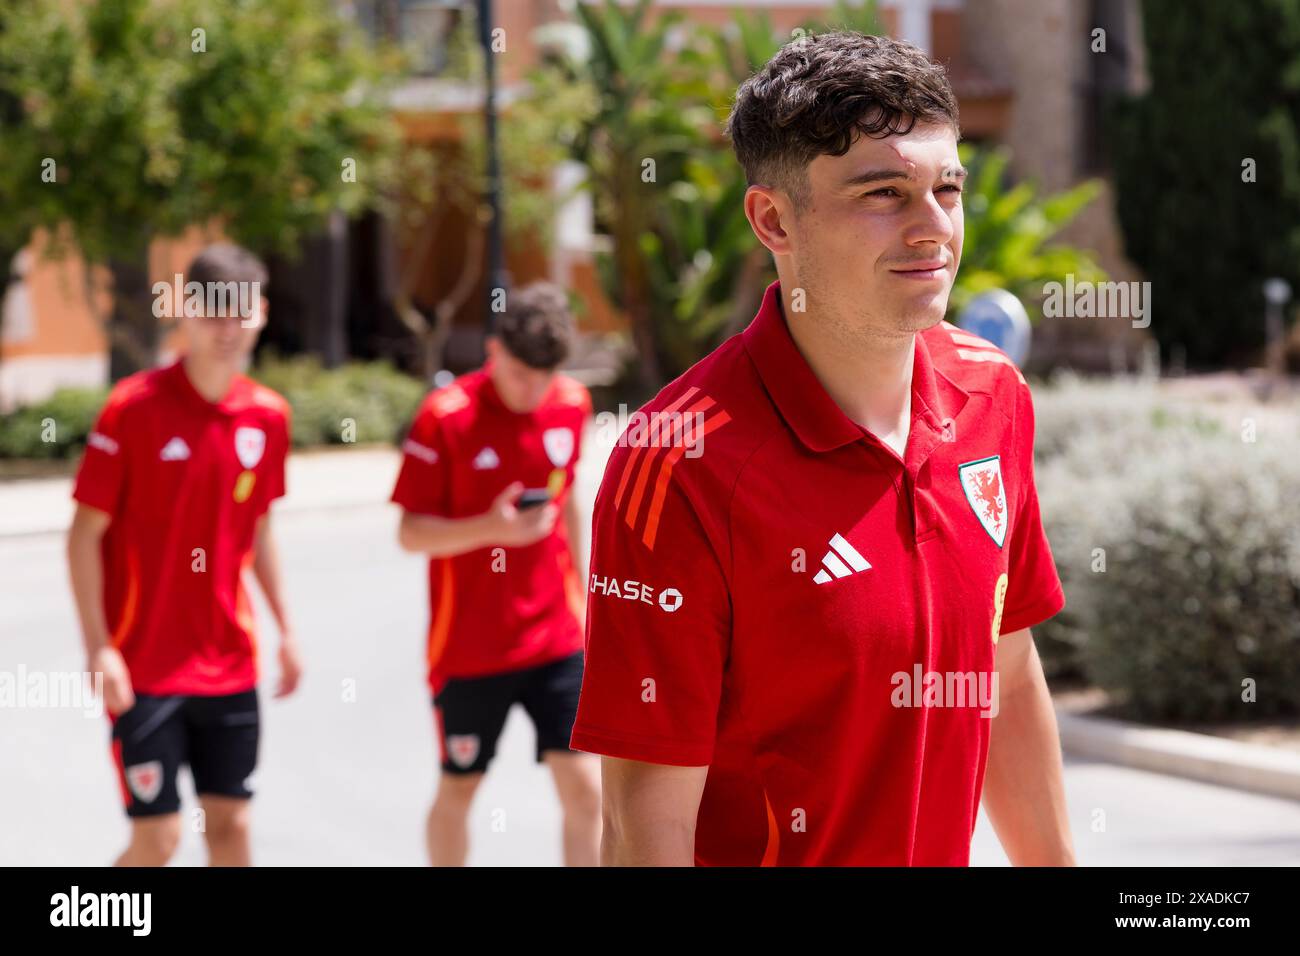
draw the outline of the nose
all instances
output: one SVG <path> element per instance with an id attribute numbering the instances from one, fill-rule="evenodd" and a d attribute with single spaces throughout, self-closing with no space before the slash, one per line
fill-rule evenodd
<path id="1" fill-rule="evenodd" d="M 910 245 L 921 245 L 932 243 L 943 246 L 951 241 L 955 231 L 950 211 L 942 206 L 933 191 L 927 191 L 922 201 L 913 207 L 915 211 L 913 217 L 904 230 L 904 239 Z"/>

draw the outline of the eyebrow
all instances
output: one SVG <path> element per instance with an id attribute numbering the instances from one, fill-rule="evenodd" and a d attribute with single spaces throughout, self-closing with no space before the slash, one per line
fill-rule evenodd
<path id="1" fill-rule="evenodd" d="M 843 181 L 843 186 L 859 186 L 884 181 L 902 180 L 907 181 L 912 178 L 905 171 L 898 169 L 876 169 L 865 171 Z M 968 170 L 961 166 L 949 166 L 940 171 L 940 179 L 946 182 L 964 182 L 968 174 Z"/>

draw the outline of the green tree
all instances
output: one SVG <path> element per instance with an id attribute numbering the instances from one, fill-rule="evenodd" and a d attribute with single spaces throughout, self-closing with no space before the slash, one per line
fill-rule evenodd
<path id="1" fill-rule="evenodd" d="M 427 251 L 444 228 L 448 214 L 455 212 L 482 226 L 489 221 L 490 211 L 486 203 L 486 138 L 482 112 L 477 109 L 459 116 L 460 141 L 443 148 L 427 174 L 437 203 L 416 205 L 417 210 L 432 207 L 431 213 L 410 225 L 414 254 L 406 257 L 407 265 L 399 277 L 396 300 L 398 316 L 421 344 L 422 366 L 428 378 L 441 366 L 441 354 L 455 315 L 480 286 L 486 250 L 486 229 L 472 227 L 466 241 L 457 278 L 443 291 L 426 316 L 413 302 L 413 290 L 420 279 Z M 556 212 L 565 197 L 556 195 L 550 178 L 555 167 L 570 156 L 571 144 L 580 124 L 595 110 L 596 95 L 588 82 L 571 82 L 552 71 L 538 71 L 523 105 L 498 97 L 504 241 L 514 248 L 533 242 L 547 248 L 553 232 Z M 465 7 L 447 39 L 447 64 L 438 79 L 452 83 L 477 85 L 483 76 L 483 56 L 475 13 Z"/>
<path id="2" fill-rule="evenodd" d="M 113 280 L 113 311 L 107 322 L 113 379 L 154 362 L 159 336 L 148 279 L 148 244 L 196 225 L 217 224 L 229 237 L 256 250 L 291 252 L 333 212 L 355 213 L 376 200 L 397 175 L 399 133 L 384 104 L 385 79 L 395 74 L 396 59 L 380 52 L 326 0 L 105 0 L 84 4 L 38 4 L 1 0 L 0 16 L 0 103 L 7 93 L 21 105 L 21 120 L 6 129 L 6 161 L 0 168 L 0 204 L 18 212 L 19 226 L 48 228 L 57 254 L 75 246 L 89 262 L 107 266 Z"/>
<path id="3" fill-rule="evenodd" d="M 1067 274 L 1074 274 L 1078 281 L 1103 281 L 1106 275 L 1087 252 L 1064 244 L 1048 244 L 1100 191 L 1100 183 L 1090 179 L 1058 194 L 1040 198 L 1035 183 L 1025 180 L 1007 189 L 1005 177 L 1011 154 L 1005 148 L 978 150 L 963 143 L 959 147 L 960 162 L 970 170 L 963 197 L 964 227 L 962 259 L 949 302 L 949 314 L 955 314 L 980 292 L 1000 288 L 1019 296 L 1033 318 L 1040 314 L 1038 305 L 1046 282 L 1059 281 Z"/>
<path id="4" fill-rule="evenodd" d="M 560 138 L 589 170 L 588 188 L 594 192 L 598 227 L 610 237 L 611 251 L 597 259 L 605 295 L 628 316 L 638 360 L 637 377 L 642 388 L 651 388 L 686 369 L 724 336 L 739 329 L 753 316 L 765 285 L 775 276 L 770 256 L 753 235 L 743 211 L 744 175 L 721 132 L 736 87 L 794 37 L 842 29 L 876 34 L 883 30 L 874 5 L 842 2 L 818 20 L 809 20 L 787 35 L 777 32 L 766 14 L 741 13 L 723 27 L 698 29 L 671 15 L 656 17 L 645 1 L 630 7 L 606 1 L 577 6 L 577 19 L 587 40 L 587 56 L 565 55 L 533 78 L 533 92 L 514 108 L 518 115 L 547 109 L 558 88 L 581 86 L 594 90 L 596 109 L 577 112 Z M 1090 257 L 1076 249 L 1048 243 L 1097 193 L 1093 182 L 1054 196 L 1040 198 L 1033 183 L 1005 187 L 1006 153 L 976 154 L 963 146 L 962 157 L 973 169 L 966 218 L 966 251 L 953 298 L 954 309 L 985 288 L 1007 288 L 1024 298 L 1032 310 L 1045 282 L 1069 272 L 1095 280 L 1102 275 Z"/>
<path id="5" fill-rule="evenodd" d="M 1142 95 L 1117 101 L 1110 110 L 1108 139 L 1114 161 L 1118 211 L 1128 256 L 1145 272 L 1153 286 L 1153 332 L 1166 353 L 1175 344 L 1185 348 L 1188 362 L 1199 366 L 1252 360 L 1263 342 L 1263 279 L 1280 275 L 1300 290 L 1300 1 L 1261 0 L 1251 3 L 1184 2 L 1180 0 L 1144 0 L 1141 8 L 1151 87 Z"/>
<path id="6" fill-rule="evenodd" d="M 595 108 L 584 115 L 571 140 L 573 156 L 587 167 L 598 226 L 610 237 L 610 253 L 599 260 L 603 288 L 613 304 L 627 316 L 638 363 L 636 377 L 644 388 L 663 379 L 664 361 L 657 327 L 664 315 L 654 289 L 646 237 L 652 231 L 666 189 L 685 178 L 688 163 L 706 142 L 706 131 L 714 119 L 707 101 L 700 99 L 697 78 L 685 74 L 669 47 L 670 34 L 684 22 L 678 13 L 651 16 L 648 0 L 627 9 L 607 0 L 601 5 L 579 3 L 574 10 L 590 47 L 585 62 L 566 57 L 555 64 L 564 79 L 586 84 L 598 93 Z"/>

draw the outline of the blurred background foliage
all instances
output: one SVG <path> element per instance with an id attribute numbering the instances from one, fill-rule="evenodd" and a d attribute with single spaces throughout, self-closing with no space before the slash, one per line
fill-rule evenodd
<path id="1" fill-rule="evenodd" d="M 1264 343 L 1262 283 L 1271 276 L 1283 277 L 1300 294 L 1300 4 L 1292 0 L 1196 4 L 1194 16 L 1180 0 L 1143 0 L 1141 8 L 1151 87 L 1144 93 L 1110 104 L 1106 138 L 1113 160 L 1117 210 L 1128 256 L 1160 292 L 1154 302 L 1151 329 L 1167 358 L 1174 347 L 1184 351 L 1189 365 L 1204 368 L 1248 363 Z"/>
<path id="2" fill-rule="evenodd" d="M 961 263 L 949 301 L 949 319 L 953 319 L 977 294 L 992 289 L 1004 289 L 1016 295 L 1026 307 L 1032 322 L 1041 317 L 1040 302 L 1045 284 L 1072 273 L 1077 281 L 1105 281 L 1106 275 L 1087 251 L 1051 240 L 1100 194 L 1100 183 L 1091 179 L 1058 194 L 1041 196 L 1036 183 L 1025 179 L 1007 189 L 1010 154 L 1007 149 L 979 149 L 960 143 L 959 156 L 969 172 L 962 201 L 965 226 Z"/>
<path id="3" fill-rule="evenodd" d="M 298 448 L 354 443 L 399 442 L 427 389 L 421 382 L 384 362 L 353 362 L 327 370 L 315 356 L 281 357 L 270 353 L 262 358 L 252 377 L 283 395 L 293 408 L 293 445 Z M 106 389 L 62 388 L 47 399 L 0 415 L 0 459 L 75 461 L 80 455 L 108 393 Z"/>
<path id="4" fill-rule="evenodd" d="M 106 266 L 112 277 L 112 314 L 104 318 L 110 340 L 111 378 L 154 364 L 160 336 L 148 280 L 148 250 L 151 240 L 218 223 L 227 237 L 261 253 L 294 253 L 303 237 L 320 228 L 336 212 L 347 216 L 393 200 L 389 193 L 405 180 L 399 129 L 386 107 L 384 92 L 401 71 L 397 52 L 373 43 L 325 0 L 118 0 L 79 4 L 0 0 L 0 84 L 11 108 L 0 114 L 6 161 L 0 165 L 0 247 L 9 252 L 25 245 L 37 227 L 47 230 L 53 255 L 74 247 L 91 263 Z M 56 181 L 41 178 L 47 168 Z"/>
<path id="5" fill-rule="evenodd" d="M 1049 677 L 1103 688 L 1116 712 L 1143 719 L 1172 721 L 1263 718 L 1300 714 L 1300 494 L 1300 457 L 1300 405 L 1294 401 L 1272 407 L 1171 397 L 1152 380 L 1125 378 L 1100 381 L 1059 374 L 1050 387 L 1035 389 L 1037 421 L 1036 468 L 1042 515 L 1067 596 L 1066 610 L 1035 628 L 1035 639 Z M 1257 699 L 1243 709 L 1243 676 L 1256 682 Z"/>
<path id="6" fill-rule="evenodd" d="M 587 168 L 585 187 L 593 194 L 598 232 L 608 237 L 609 249 L 597 259 L 604 293 L 628 318 L 636 365 L 629 373 L 643 393 L 680 374 L 726 336 L 740 330 L 753 317 L 766 284 L 776 277 L 770 258 L 751 233 L 741 204 L 747 183 L 721 132 L 737 85 L 793 38 L 776 32 L 765 13 L 744 11 L 720 28 L 690 24 L 678 15 L 651 16 L 646 0 L 630 5 L 606 1 L 576 4 L 575 31 L 558 35 L 545 65 L 531 76 L 531 92 L 511 107 L 511 113 L 553 117 L 553 140 Z M 976 292 L 1000 286 L 1023 296 L 1032 310 L 1045 281 L 1072 270 L 1081 278 L 1105 278 L 1087 253 L 1051 241 L 1099 191 L 1091 181 L 1059 195 L 1040 196 L 1032 182 L 1007 188 L 1005 150 L 985 155 L 964 146 L 962 156 L 973 172 L 967 210 L 965 253 L 951 308 L 960 309 Z M 810 20 L 793 35 L 841 29 L 882 32 L 876 4 L 841 3 L 823 20 Z M 568 102 L 574 112 L 556 109 L 558 91 L 584 91 Z"/>
<path id="7" fill-rule="evenodd" d="M 280 357 L 272 355 L 263 357 L 254 374 L 255 379 L 287 398 L 293 410 L 293 445 L 298 448 L 342 444 L 351 441 L 366 443 L 400 441 L 427 389 L 421 382 L 399 371 L 387 362 L 353 362 L 328 370 L 313 356 Z"/>

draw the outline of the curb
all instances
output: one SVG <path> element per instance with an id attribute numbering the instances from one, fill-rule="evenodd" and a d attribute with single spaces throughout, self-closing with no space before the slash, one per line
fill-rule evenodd
<path id="1" fill-rule="evenodd" d="M 1262 794 L 1300 801 L 1300 753 L 1192 732 L 1149 727 L 1103 718 L 1058 713 L 1057 718 L 1062 748 L 1068 754 Z"/>

